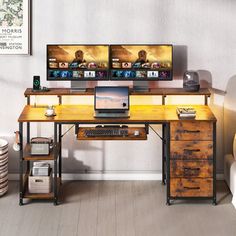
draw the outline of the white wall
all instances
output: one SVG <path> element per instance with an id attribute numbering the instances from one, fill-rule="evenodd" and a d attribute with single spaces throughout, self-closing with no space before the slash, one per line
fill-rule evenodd
<path id="1" fill-rule="evenodd" d="M 42 84 L 48 86 L 70 86 L 66 83 L 46 82 L 46 43 L 66 43 L 97 44 L 102 43 L 106 44 L 121 43 L 171 43 L 175 45 L 175 81 L 161 83 L 157 86 L 182 86 L 181 75 L 186 68 L 200 71 L 202 80 L 206 80 L 211 83 L 213 87 L 224 90 L 230 77 L 235 75 L 236 47 L 236 22 L 234 17 L 236 10 L 236 2 L 232 0 L 200 0 L 196 1 L 182 0 L 97 0 L 37 0 L 33 2 L 32 21 L 32 56 L 8 56 L 0 55 L 0 136 L 7 137 L 12 142 L 13 131 L 18 129 L 17 118 L 25 103 L 23 93 L 26 87 L 32 87 L 32 75 L 40 75 Z M 95 170 L 99 170 L 156 171 L 161 170 L 160 156 L 161 144 L 152 132 L 147 142 L 127 144 L 120 142 L 115 144 L 111 142 L 94 142 L 78 144 L 71 133 L 66 136 L 65 143 L 72 142 L 72 146 L 69 157 L 64 166 L 66 172 L 76 172 L 77 169 L 81 169 L 83 165 Z M 11 173 L 17 171 L 17 157 L 15 153 L 11 153 L 10 169 Z M 40 125 L 35 127 L 35 132 L 40 133 Z M 75 150 L 82 147 L 81 151 Z M 217 169 L 222 170 L 221 165 Z M 63 155 L 67 155 L 65 150 Z"/>

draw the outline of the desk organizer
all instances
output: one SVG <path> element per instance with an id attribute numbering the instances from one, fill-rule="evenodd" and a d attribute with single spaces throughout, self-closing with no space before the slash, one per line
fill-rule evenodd
<path id="1" fill-rule="evenodd" d="M 0 196 L 4 195 L 8 190 L 8 142 L 6 140 L 0 139 Z"/>

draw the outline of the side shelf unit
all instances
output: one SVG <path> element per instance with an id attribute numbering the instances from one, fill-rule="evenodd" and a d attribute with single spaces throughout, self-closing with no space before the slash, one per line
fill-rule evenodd
<path id="1" fill-rule="evenodd" d="M 23 122 L 19 122 L 20 144 L 20 164 L 19 162 L 20 170 L 20 186 L 19 201 L 19 205 L 24 205 L 24 199 L 35 199 L 52 200 L 55 206 L 57 205 L 61 182 L 61 139 L 59 134 L 61 134 L 61 128 L 59 124 L 59 131 L 58 133 L 58 128 L 55 123 L 54 132 L 55 136 L 54 137 L 54 142 L 53 147 L 50 151 L 49 155 L 30 155 L 30 149 L 29 136 L 27 136 L 27 142 L 28 143 L 24 144 L 24 140 L 22 135 L 24 131 L 23 130 Z M 53 168 L 51 192 L 47 193 L 30 193 L 28 187 L 29 180 L 30 170 L 34 161 L 49 161 L 53 162 Z"/>

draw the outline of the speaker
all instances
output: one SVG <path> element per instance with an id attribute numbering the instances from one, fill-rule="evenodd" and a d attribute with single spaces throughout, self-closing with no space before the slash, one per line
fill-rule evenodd
<path id="1" fill-rule="evenodd" d="M 183 76 L 183 87 L 186 91 L 193 92 L 199 91 L 200 87 L 199 79 L 199 75 L 198 75 L 197 71 L 186 71 Z"/>
<path id="2" fill-rule="evenodd" d="M 33 90 L 40 90 L 40 76 L 33 76 Z"/>

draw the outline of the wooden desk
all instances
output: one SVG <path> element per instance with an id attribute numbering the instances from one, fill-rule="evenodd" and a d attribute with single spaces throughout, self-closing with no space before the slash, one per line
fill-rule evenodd
<path id="1" fill-rule="evenodd" d="M 55 109 L 57 115 L 53 117 L 48 117 L 44 116 L 46 107 L 36 107 L 27 105 L 23 110 L 18 120 L 19 124 L 21 152 L 20 153 L 20 205 L 23 205 L 23 198 L 33 198 L 37 197 L 42 198 L 53 198 L 54 204 L 58 204 L 58 180 L 61 181 L 61 170 L 62 166 L 61 157 L 61 126 L 64 124 L 77 124 L 75 125 L 85 124 L 142 124 L 147 127 L 151 124 L 163 124 L 163 163 L 164 161 L 163 171 L 164 181 L 167 185 L 167 204 L 170 204 L 170 200 L 175 199 L 211 199 L 214 204 L 216 204 L 216 192 L 215 188 L 216 174 L 216 160 L 215 156 L 216 134 L 216 118 L 208 106 L 202 105 L 193 106 L 197 112 L 195 120 L 179 120 L 175 110 L 177 106 L 171 105 L 143 105 L 131 106 L 130 111 L 130 118 L 93 118 L 94 106 L 76 105 L 58 105 Z M 31 196 L 27 195 L 25 186 L 27 182 L 23 177 L 23 163 L 24 159 L 23 144 L 23 123 L 35 122 L 50 122 L 54 124 L 54 175 L 55 173 L 53 194 L 37 196 Z M 27 171 L 29 171 L 29 162 L 28 167 Z M 28 156 L 27 162 L 30 160 Z"/>

